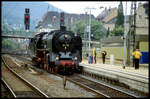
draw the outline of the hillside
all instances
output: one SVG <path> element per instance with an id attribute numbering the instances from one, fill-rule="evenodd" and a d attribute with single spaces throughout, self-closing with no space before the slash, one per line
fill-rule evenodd
<path id="1" fill-rule="evenodd" d="M 30 10 L 30 17 L 31 27 L 30 25 L 31 30 L 33 30 L 38 22 L 42 17 L 48 10 L 48 5 L 49 7 L 49 11 L 56 11 L 61 12 L 64 10 L 59 9 L 52 5 L 48 3 L 44 2 L 32 2 L 34 1 L 30 2 L 6 2 L 6 1 L 4 2 L 3 0 L 2 5 L 2 21 L 1 19 L 2 24 L 7 23 L 12 27 L 14 27 L 16 23 L 16 27 L 18 27 L 19 29 L 21 23 L 21 28 L 24 29 L 24 18 L 25 8 L 29 8 Z"/>
<path id="2" fill-rule="evenodd" d="M 60 21 L 60 13 L 53 11 L 48 11 L 47 14 L 46 12 L 44 16 L 43 16 L 41 21 L 39 21 L 37 26 L 36 27 L 36 28 L 40 28 L 40 27 L 44 28 L 48 28 L 51 27 L 53 29 L 59 29 L 60 25 L 59 23 Z M 82 20 L 86 20 L 89 16 L 90 15 L 82 14 L 77 14 L 69 13 L 65 13 L 65 17 L 64 15 L 65 19 L 65 27 L 66 25 L 68 29 L 70 25 L 72 27 L 73 27 L 77 21 Z M 94 19 L 95 18 L 92 14 L 91 18 Z M 48 26 L 49 25 L 51 26 Z"/>

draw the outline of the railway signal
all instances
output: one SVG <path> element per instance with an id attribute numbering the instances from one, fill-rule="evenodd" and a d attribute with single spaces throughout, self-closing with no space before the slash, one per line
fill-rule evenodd
<path id="1" fill-rule="evenodd" d="M 65 30 L 66 29 L 64 20 L 65 20 L 64 16 L 64 12 L 62 12 L 60 16 L 60 30 Z"/>
<path id="2" fill-rule="evenodd" d="M 30 17 L 29 8 L 26 8 L 25 11 L 24 17 L 25 16 L 24 18 L 25 30 L 29 30 L 30 28 Z"/>

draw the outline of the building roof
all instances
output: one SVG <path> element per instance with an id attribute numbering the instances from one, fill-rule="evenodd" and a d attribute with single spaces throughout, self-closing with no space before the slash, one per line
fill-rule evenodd
<path id="1" fill-rule="evenodd" d="M 114 11 L 118 11 L 117 10 L 116 6 L 115 8 L 108 8 L 110 9 L 105 8 L 105 10 L 96 17 L 98 19 L 105 22 L 105 21 L 109 21 L 111 19 L 107 19 L 108 17 L 108 15 L 109 17 L 112 12 L 112 15 Z M 115 14 L 117 15 L 116 12 Z"/>
<path id="2" fill-rule="evenodd" d="M 112 23 L 110 24 L 115 23 L 117 15 L 118 15 L 118 10 L 115 6 L 115 8 L 111 8 L 107 10 L 106 8 L 102 13 L 100 13 L 97 17 L 97 19 L 105 23 Z M 129 15 L 127 15 L 126 18 L 127 22 L 129 22 Z"/>
<path id="3" fill-rule="evenodd" d="M 110 10 L 109 15 L 104 18 L 103 20 L 106 24 L 107 23 L 111 20 L 117 17 L 118 13 L 118 9 L 116 8 L 114 8 Z"/>

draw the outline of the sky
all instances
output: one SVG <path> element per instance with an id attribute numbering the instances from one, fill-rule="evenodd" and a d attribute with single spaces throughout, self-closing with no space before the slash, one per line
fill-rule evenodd
<path id="1" fill-rule="evenodd" d="M 118 8 L 119 3 L 120 5 L 120 1 L 104 1 L 106 2 L 102 1 L 50 1 L 52 2 L 47 2 L 55 6 L 56 7 L 61 9 L 67 12 L 68 13 L 83 14 L 85 14 L 85 8 L 89 7 L 92 8 L 96 8 L 91 10 L 91 14 L 92 14 L 96 17 L 103 11 L 106 6 L 107 10 L 110 6 L 112 8 L 116 7 Z M 130 13 L 131 1 L 127 1 L 127 15 L 131 14 Z M 123 3 L 124 14 L 125 14 L 126 2 L 126 1 L 121 2 Z M 137 4 L 138 7 L 138 3 L 141 1 L 138 1 Z M 143 2 L 142 0 L 141 3 L 144 3 L 145 1 Z M 99 9 L 101 8 L 99 7 L 105 7 L 103 8 Z"/>

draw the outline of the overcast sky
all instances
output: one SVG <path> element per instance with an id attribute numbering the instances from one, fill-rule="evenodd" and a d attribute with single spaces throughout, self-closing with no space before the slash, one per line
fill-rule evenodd
<path id="1" fill-rule="evenodd" d="M 104 1 L 106 2 L 102 1 L 50 1 L 52 2 L 47 2 L 55 6 L 56 7 L 61 9 L 69 13 L 84 14 L 85 14 L 85 9 L 86 7 L 97 8 L 92 10 L 91 11 L 91 12 L 95 17 L 101 13 L 104 9 L 105 8 L 100 9 L 100 7 L 105 7 L 109 8 L 110 7 L 112 8 L 117 7 L 118 9 L 118 6 L 120 2 L 121 1 Z M 128 16 L 130 13 L 131 1 L 127 1 L 127 14 Z M 125 15 L 125 10 L 126 2 L 124 1 L 123 0 L 123 5 L 124 13 Z M 142 0 L 141 3 L 144 3 Z M 138 4 L 140 1 L 137 2 L 137 3 Z"/>

